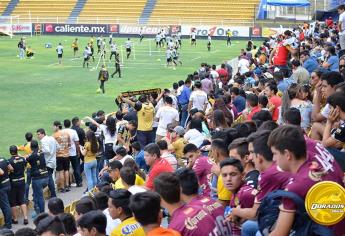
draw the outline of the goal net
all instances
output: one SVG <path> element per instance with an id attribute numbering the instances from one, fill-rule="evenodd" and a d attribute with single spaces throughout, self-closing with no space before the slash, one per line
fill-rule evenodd
<path id="1" fill-rule="evenodd" d="M 19 22 L 19 16 L 0 16 L 0 34 L 3 36 L 10 36 L 11 38 L 13 37 L 15 33 L 23 31 L 22 30 L 22 28 Z"/>

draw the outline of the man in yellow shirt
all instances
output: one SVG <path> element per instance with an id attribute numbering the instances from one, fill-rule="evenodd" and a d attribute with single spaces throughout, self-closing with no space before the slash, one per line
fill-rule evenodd
<path id="1" fill-rule="evenodd" d="M 26 143 L 23 145 L 18 146 L 18 151 L 21 151 L 24 155 L 21 156 L 28 157 L 32 152 L 31 147 L 31 143 L 33 136 L 31 132 L 27 132 L 25 135 Z M 25 191 L 25 202 L 26 204 L 30 203 L 28 201 L 29 189 L 31 184 L 31 180 L 30 169 L 31 168 L 30 164 L 27 164 L 26 172 Z"/>
<path id="2" fill-rule="evenodd" d="M 211 148 L 211 158 L 215 161 L 215 165 L 212 167 L 211 171 L 214 175 L 214 179 L 217 179 L 213 182 L 211 183 L 215 183 L 216 186 L 211 186 L 217 189 L 217 191 L 218 201 L 225 207 L 229 205 L 231 197 L 231 192 L 225 188 L 220 174 L 220 170 L 219 163 L 224 160 L 228 158 L 228 151 L 226 145 L 223 140 L 219 139 L 216 139 L 212 141 Z"/>
<path id="3" fill-rule="evenodd" d="M 138 141 L 141 145 L 143 147 L 150 143 L 154 142 L 152 133 L 153 127 L 152 129 L 154 117 L 154 107 L 152 103 L 148 101 L 148 96 L 144 94 L 139 97 L 137 104 L 127 98 L 123 97 L 121 97 L 122 101 L 128 104 L 134 108 L 137 112 L 138 121 L 137 134 L 137 139 Z"/>
<path id="4" fill-rule="evenodd" d="M 117 218 L 121 220 L 121 224 L 120 224 L 111 232 L 110 236 L 145 236 L 145 233 L 141 225 L 136 221 L 130 208 L 129 209 L 130 197 L 133 195 L 127 190 L 122 189 L 118 189 L 110 192 L 108 201 L 108 205 L 109 213 L 113 220 Z"/>
<path id="5" fill-rule="evenodd" d="M 179 166 L 183 166 L 183 163 L 182 158 L 184 157 L 183 150 L 186 144 L 188 143 L 184 138 L 185 131 L 183 127 L 181 126 L 177 126 L 172 130 L 168 130 L 170 133 L 170 140 L 176 140 L 173 142 L 169 143 L 168 150 L 174 152 L 177 159 L 178 163 Z"/>

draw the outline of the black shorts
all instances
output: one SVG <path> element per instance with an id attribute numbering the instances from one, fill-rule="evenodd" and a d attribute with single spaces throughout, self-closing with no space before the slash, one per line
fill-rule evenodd
<path id="1" fill-rule="evenodd" d="M 74 47 L 74 51 L 78 51 L 79 50 L 78 47 Z"/>
<path id="2" fill-rule="evenodd" d="M 192 42 L 195 42 L 197 40 L 195 39 L 191 39 Z"/>
<path id="3" fill-rule="evenodd" d="M 87 58 L 84 57 L 84 61 L 87 62 L 85 61 L 89 61 L 89 56 L 85 57 Z"/>
<path id="4" fill-rule="evenodd" d="M 62 55 L 64 54 L 58 54 L 58 58 L 62 58 Z"/>
<path id="5" fill-rule="evenodd" d="M 167 58 L 167 61 L 168 63 L 172 61 L 172 58 Z"/>
<path id="6" fill-rule="evenodd" d="M 24 198 L 25 196 L 25 181 L 18 181 L 20 182 L 15 182 L 11 183 L 11 189 L 9 193 L 9 199 L 10 205 L 11 207 L 18 206 L 25 204 Z"/>
<path id="7" fill-rule="evenodd" d="M 131 48 L 126 48 L 126 52 L 131 52 Z"/>
<path id="8" fill-rule="evenodd" d="M 70 161 L 68 157 L 57 157 L 56 160 L 57 164 L 56 171 L 68 171 L 70 168 Z"/>

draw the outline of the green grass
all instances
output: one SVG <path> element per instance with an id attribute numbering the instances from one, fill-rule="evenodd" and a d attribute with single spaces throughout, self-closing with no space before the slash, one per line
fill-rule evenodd
<path id="1" fill-rule="evenodd" d="M 27 37 L 27 45 L 31 46 L 36 53 L 34 59 L 19 60 L 17 46 L 19 39 L 18 35 L 12 39 L 5 37 L 0 38 L 0 111 L 1 117 L 0 128 L 1 132 L 0 139 L 0 156 L 8 156 L 8 147 L 13 144 L 17 145 L 25 143 L 24 133 L 30 131 L 34 133 L 38 128 L 43 127 L 49 135 L 52 131 L 52 121 L 57 120 L 70 119 L 75 116 L 83 117 L 101 109 L 110 112 L 115 110 L 114 98 L 121 92 L 125 91 L 161 87 L 159 88 L 171 87 L 172 83 L 185 78 L 187 74 L 196 70 L 202 61 L 212 64 L 219 64 L 224 60 L 231 59 L 238 55 L 240 49 L 244 47 L 245 41 L 234 41 L 232 47 L 225 47 L 225 41 L 213 41 L 211 53 L 207 52 L 206 41 L 199 40 L 197 47 L 190 47 L 188 40 L 184 40 L 181 55 L 183 65 L 175 70 L 165 67 L 165 50 L 153 51 L 150 57 L 149 52 L 149 41 L 145 40 L 141 45 L 135 45 L 136 59 L 132 57 L 128 60 L 124 59 L 123 78 L 110 79 L 106 84 L 106 95 L 95 94 L 98 87 L 97 78 L 99 72 L 82 68 L 82 59 L 72 60 L 73 56 L 71 45 L 74 37 L 56 36 Z M 57 65 L 57 58 L 55 49 L 59 41 L 63 43 L 64 49 L 63 65 Z M 79 37 L 79 54 L 81 54 L 90 37 Z M 116 39 L 118 45 L 123 45 L 125 41 L 124 37 Z M 52 43 L 53 48 L 47 50 L 44 46 L 47 42 Z M 107 62 L 110 67 L 108 71 L 113 72 L 113 63 Z M 152 50 L 156 50 L 152 42 Z M 137 44 L 138 39 L 132 39 Z M 91 67 L 95 66 L 94 62 Z"/>

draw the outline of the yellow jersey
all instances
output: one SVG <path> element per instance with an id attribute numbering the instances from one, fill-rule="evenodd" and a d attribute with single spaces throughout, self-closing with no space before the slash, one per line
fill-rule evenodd
<path id="1" fill-rule="evenodd" d="M 140 186 L 144 186 L 145 184 L 145 180 L 138 175 L 136 173 L 135 185 Z M 124 189 L 124 186 L 121 180 L 121 178 L 119 178 L 115 183 L 113 187 L 115 189 Z"/>
<path id="2" fill-rule="evenodd" d="M 228 201 L 231 199 L 231 192 L 225 188 L 224 184 L 223 183 L 222 177 L 220 176 L 218 176 L 217 184 L 217 188 L 218 198 L 219 200 Z"/>
<path id="3" fill-rule="evenodd" d="M 23 151 L 25 155 L 30 155 L 32 153 L 31 146 L 30 147 L 31 143 L 29 142 L 24 145 L 16 147 L 18 148 L 18 151 Z"/>
<path id="4" fill-rule="evenodd" d="M 110 236 L 144 236 L 146 235 L 142 227 L 134 218 L 135 217 L 130 217 L 122 222 L 111 232 Z"/>
<path id="5" fill-rule="evenodd" d="M 142 106 L 140 111 L 137 111 L 138 122 L 138 126 L 137 130 L 142 131 L 151 131 L 152 129 L 153 122 L 154 118 L 154 108 L 152 104 L 153 103 L 142 103 Z"/>

